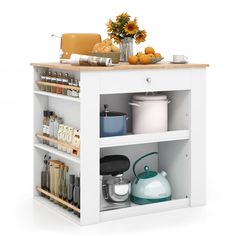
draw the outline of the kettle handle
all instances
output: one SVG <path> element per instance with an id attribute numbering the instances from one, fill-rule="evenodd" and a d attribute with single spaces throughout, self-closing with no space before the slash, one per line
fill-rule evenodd
<path id="1" fill-rule="evenodd" d="M 139 159 L 137 159 L 133 165 L 133 172 L 136 178 L 135 184 L 136 183 L 138 183 L 139 179 L 139 178 L 136 173 L 135 170 L 136 165 L 139 161 L 148 156 L 152 155 L 157 154 L 158 157 L 158 152 L 152 152 L 147 154 L 146 153 L 143 157 L 142 155 Z"/>

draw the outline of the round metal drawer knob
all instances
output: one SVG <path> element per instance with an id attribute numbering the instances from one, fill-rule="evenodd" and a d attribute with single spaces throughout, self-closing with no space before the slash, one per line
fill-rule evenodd
<path id="1" fill-rule="evenodd" d="M 147 77 L 146 80 L 147 83 L 151 83 L 151 78 L 149 77 Z"/>

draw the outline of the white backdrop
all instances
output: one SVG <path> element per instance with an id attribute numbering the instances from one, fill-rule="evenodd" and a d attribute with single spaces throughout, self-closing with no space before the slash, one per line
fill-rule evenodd
<path id="1" fill-rule="evenodd" d="M 236 171 L 235 150 L 235 136 L 233 135 L 236 130 L 235 103 L 235 69 L 236 43 L 235 28 L 236 14 L 233 0 L 200 0 L 196 1 L 186 0 L 163 0 L 147 1 L 118 0 L 83 1 L 77 0 L 55 1 L 9 0 L 0 2 L 0 84 L 1 88 L 0 99 L 0 127 L 1 166 L 0 170 L 1 184 L 0 232 L 13 233 L 36 234 L 84 234 L 109 235 L 110 233 L 122 235 L 131 234 L 141 235 L 146 234 L 184 235 L 215 234 L 219 235 L 236 232 L 234 224 L 235 223 L 236 195 L 235 175 Z M 152 45 L 155 49 L 163 54 L 167 60 L 171 59 L 171 55 L 179 53 L 187 55 L 191 62 L 211 63 L 207 76 L 207 152 L 208 202 L 206 207 L 181 210 L 121 220 L 88 227 L 75 227 L 59 216 L 36 205 L 32 200 L 32 117 L 33 113 L 32 94 L 32 69 L 28 63 L 54 61 L 58 60 L 60 40 L 49 37 L 53 33 L 58 35 L 68 32 L 97 32 L 106 38 L 106 29 L 105 24 L 109 18 L 114 18 L 118 14 L 126 11 L 132 16 L 138 16 L 140 27 L 147 29 L 148 37 L 146 42 L 136 47 L 135 50 L 141 50 L 146 46 Z"/>

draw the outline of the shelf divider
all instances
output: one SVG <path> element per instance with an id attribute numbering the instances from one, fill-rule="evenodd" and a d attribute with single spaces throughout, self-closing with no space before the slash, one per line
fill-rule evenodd
<path id="1" fill-rule="evenodd" d="M 74 102 L 80 102 L 80 99 L 77 97 L 72 97 L 65 95 L 48 92 L 42 91 L 34 91 L 34 94 L 43 96 L 52 97 L 54 98 L 66 100 Z"/>
<path id="2" fill-rule="evenodd" d="M 36 148 L 46 151 L 50 153 L 58 156 L 68 160 L 77 163 L 75 164 L 80 164 L 80 161 L 79 157 L 75 157 L 70 154 L 67 153 L 59 150 L 53 147 L 47 146 L 49 145 L 39 143 L 35 143 L 34 146 Z"/>
<path id="3" fill-rule="evenodd" d="M 118 146 L 122 146 L 140 144 L 150 143 L 159 142 L 173 141 L 180 140 L 189 139 L 190 135 L 190 134 L 189 130 L 178 130 L 174 131 L 170 131 L 157 133 L 137 134 L 131 134 L 119 136 L 108 137 L 104 137 L 100 138 L 100 147 L 102 148 Z"/>

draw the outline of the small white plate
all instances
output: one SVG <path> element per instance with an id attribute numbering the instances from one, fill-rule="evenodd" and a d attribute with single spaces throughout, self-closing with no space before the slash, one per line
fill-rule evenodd
<path id="1" fill-rule="evenodd" d="M 188 61 L 184 61 L 178 62 L 170 61 L 171 64 L 184 64 L 188 63 Z"/>

